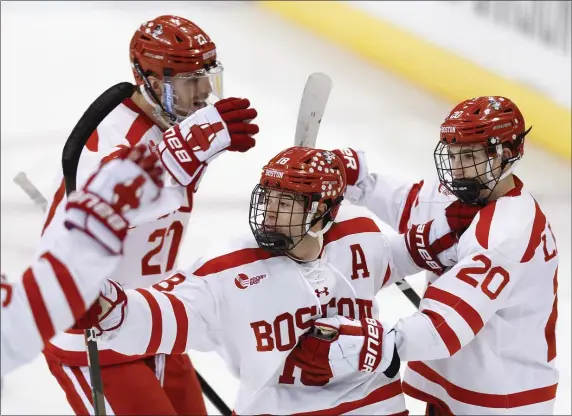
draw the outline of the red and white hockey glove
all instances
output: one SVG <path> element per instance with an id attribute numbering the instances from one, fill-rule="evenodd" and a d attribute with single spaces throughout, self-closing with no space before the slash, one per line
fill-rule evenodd
<path id="1" fill-rule="evenodd" d="M 195 191 L 199 181 L 207 165 L 224 150 L 245 152 L 256 145 L 253 136 L 259 132 L 259 126 L 250 122 L 257 116 L 257 112 L 254 108 L 250 108 L 250 100 L 237 98 L 229 98 L 218 101 L 215 105 L 198 110 L 178 125 L 172 127 L 163 134 L 163 141 L 159 144 L 158 149 L 162 163 L 176 181 L 183 186 L 194 184 Z"/>
<path id="2" fill-rule="evenodd" d="M 115 333 L 113 331 L 119 329 L 125 317 L 125 310 L 128 298 L 120 284 L 110 279 L 106 279 L 101 289 L 100 294 L 98 299 L 74 325 L 72 329 L 87 329 L 94 328 L 96 331 L 95 335 L 103 339 L 110 340 Z"/>
<path id="3" fill-rule="evenodd" d="M 462 234 L 469 226 L 481 207 L 476 205 L 467 204 L 457 200 L 449 205 L 439 216 L 425 224 L 413 225 L 404 235 L 406 246 L 413 261 L 420 267 L 440 275 L 445 272 L 447 268 L 457 263 L 457 257 L 455 245 Z"/>
<path id="4" fill-rule="evenodd" d="M 331 152 L 335 153 L 344 163 L 347 183 L 348 187 L 354 186 L 368 176 L 368 171 L 364 153 L 350 148 L 343 149 L 336 149 Z"/>
<path id="5" fill-rule="evenodd" d="M 400 361 L 395 344 L 395 331 L 387 332 L 379 321 L 371 318 L 356 320 L 340 316 L 330 317 L 316 320 L 311 332 L 302 338 L 293 353 L 296 366 L 300 367 L 303 372 L 325 380 L 327 376 L 334 377 L 340 377 L 357 371 L 382 373 L 391 379 L 399 373 Z"/>
<path id="6" fill-rule="evenodd" d="M 118 153 L 116 157 L 103 163 L 95 173 L 90 177 L 82 188 L 70 194 L 67 199 L 65 225 L 69 229 L 76 229 L 90 236 L 112 254 L 122 254 L 123 241 L 126 235 L 131 220 L 152 203 L 159 196 L 163 186 L 161 177 L 163 170 L 156 155 L 150 153 L 145 146 L 141 145 L 134 148 L 128 148 Z"/>

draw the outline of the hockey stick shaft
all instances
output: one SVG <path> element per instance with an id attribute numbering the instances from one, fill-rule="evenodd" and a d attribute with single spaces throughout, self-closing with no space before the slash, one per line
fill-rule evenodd
<path id="1" fill-rule="evenodd" d="M 48 202 L 46 199 L 31 181 L 24 172 L 19 172 L 14 179 L 14 181 L 30 198 L 36 205 L 40 207 L 43 212 L 46 211 Z M 195 372 L 199 381 L 202 391 L 210 402 L 211 402 L 223 416 L 230 416 L 232 412 L 223 400 L 196 369 Z M 91 363 L 90 370 L 91 372 L 91 368 L 99 367 L 99 361 L 98 356 L 87 356 Z M 104 397 L 102 393 L 100 396 L 97 391 L 93 394 L 98 394 L 97 398 L 104 407 Z M 103 388 L 99 391 L 103 392 Z"/>
<path id="2" fill-rule="evenodd" d="M 332 87 L 332 82 L 328 75 L 321 73 L 314 73 L 309 76 L 304 89 L 299 110 L 296 128 L 294 146 L 316 147 L 317 137 L 318 132 Z M 395 283 L 402 292 L 418 310 L 421 301 L 420 297 L 405 279 Z"/>

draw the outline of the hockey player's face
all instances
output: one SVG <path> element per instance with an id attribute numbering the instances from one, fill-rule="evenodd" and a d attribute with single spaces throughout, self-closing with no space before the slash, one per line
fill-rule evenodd
<path id="1" fill-rule="evenodd" d="M 177 112 L 182 116 L 187 116 L 206 106 L 209 97 L 213 90 L 209 77 L 200 77 L 196 78 L 185 78 L 179 79 L 175 78 L 173 82 L 174 96 L 174 102 Z"/>
<path id="2" fill-rule="evenodd" d="M 263 225 L 266 230 L 282 233 L 290 237 L 302 236 L 304 233 L 303 228 L 305 213 L 304 201 L 300 196 L 293 193 L 275 190 L 269 190 L 266 195 L 266 210 Z"/>
<path id="3" fill-rule="evenodd" d="M 448 157 L 451 169 L 452 175 L 454 179 L 477 179 L 484 183 L 490 182 L 490 175 L 498 176 L 500 173 L 500 158 L 488 156 L 484 146 L 478 145 L 450 145 L 448 148 Z"/>

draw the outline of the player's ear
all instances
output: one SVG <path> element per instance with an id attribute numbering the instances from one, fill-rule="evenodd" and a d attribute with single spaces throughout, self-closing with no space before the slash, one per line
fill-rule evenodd
<path id="1" fill-rule="evenodd" d="M 324 215 L 328 208 L 326 204 L 325 203 L 321 203 L 318 207 L 315 216 L 314 214 L 314 218 L 318 218 Z"/>
<path id="2" fill-rule="evenodd" d="M 162 96 L 162 85 L 161 81 L 157 78 L 152 75 L 148 77 L 151 87 L 157 96 L 160 97 Z"/>

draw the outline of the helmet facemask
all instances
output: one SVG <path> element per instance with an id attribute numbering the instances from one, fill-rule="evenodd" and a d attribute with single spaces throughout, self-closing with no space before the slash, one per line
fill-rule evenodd
<path id="1" fill-rule="evenodd" d="M 333 222 L 329 217 L 333 203 L 326 204 L 328 208 L 322 215 L 316 216 L 320 202 L 320 195 L 306 195 L 269 187 L 258 184 L 254 189 L 251 196 L 249 220 L 250 226 L 259 247 L 277 254 L 285 254 L 299 245 L 308 233 L 313 237 L 320 237 L 330 227 Z M 315 233 L 310 229 L 315 225 L 324 219 L 324 226 L 321 231 Z"/>
<path id="2" fill-rule="evenodd" d="M 502 144 L 497 136 L 489 138 L 486 145 L 479 143 L 453 143 L 449 144 L 444 140 L 440 141 L 434 151 L 434 158 L 440 182 L 453 194 L 463 202 L 481 205 L 485 205 L 488 199 L 500 181 L 513 172 L 516 162 L 521 159 L 522 153 L 516 150 L 521 147 L 524 140 L 524 135 L 516 139 L 513 145 L 508 143 Z"/>
<path id="3" fill-rule="evenodd" d="M 172 70 L 165 69 L 161 80 L 162 90 L 160 98 L 152 86 L 148 77 L 152 76 L 161 79 L 152 73 L 144 74 L 136 60 L 133 66 L 143 80 L 140 89 L 147 102 L 155 108 L 154 116 L 168 125 L 173 125 L 179 123 L 200 109 L 214 104 L 223 97 L 223 65 L 218 61 L 204 69 L 172 75 Z"/>

